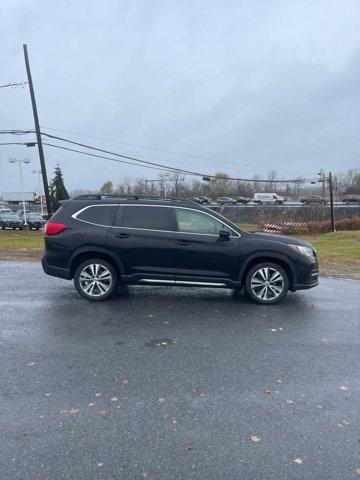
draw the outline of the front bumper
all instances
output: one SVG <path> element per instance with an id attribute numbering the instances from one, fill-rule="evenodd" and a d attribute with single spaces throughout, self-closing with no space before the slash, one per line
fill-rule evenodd
<path id="1" fill-rule="evenodd" d="M 311 269 L 306 275 L 302 275 L 301 282 L 297 283 L 296 282 L 293 286 L 292 291 L 308 289 L 312 288 L 318 285 L 319 283 L 318 279 L 319 273 L 319 269 L 317 263 L 313 265 Z"/>

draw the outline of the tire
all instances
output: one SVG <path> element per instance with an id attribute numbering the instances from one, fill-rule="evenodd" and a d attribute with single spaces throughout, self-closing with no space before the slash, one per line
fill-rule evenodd
<path id="1" fill-rule="evenodd" d="M 74 276 L 74 284 L 76 289 L 81 296 L 92 301 L 101 301 L 110 297 L 114 291 L 117 285 L 117 275 L 115 270 L 111 264 L 103 259 L 93 258 L 85 261 L 77 267 Z M 91 279 L 101 277 L 101 276 L 106 277 L 100 282 Z M 90 292 L 88 294 L 86 290 Z"/>
<path id="2" fill-rule="evenodd" d="M 21 226 L 20 228 L 19 226 L 19 231 L 22 230 L 23 230 L 23 226 Z"/>
<path id="3" fill-rule="evenodd" d="M 16 227 L 12 227 L 13 230 L 16 230 Z"/>
<path id="4" fill-rule="evenodd" d="M 41 228 L 37 226 L 35 229 L 37 230 L 35 231 L 37 231 Z"/>
<path id="5" fill-rule="evenodd" d="M 268 262 L 260 263 L 251 268 L 246 277 L 245 284 L 245 288 L 248 295 L 254 302 L 261 304 L 275 304 L 281 301 L 286 296 L 289 286 L 289 280 L 286 272 L 279 264 Z M 275 278 L 275 281 L 271 281 L 271 278 Z M 267 280 L 269 283 L 265 283 Z"/>
<path id="6" fill-rule="evenodd" d="M 3 223 L 1 226 L 2 231 L 3 230 L 5 230 L 5 226 Z"/>

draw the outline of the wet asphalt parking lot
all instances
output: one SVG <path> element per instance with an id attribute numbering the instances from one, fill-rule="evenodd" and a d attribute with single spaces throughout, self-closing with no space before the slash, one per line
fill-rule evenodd
<path id="1" fill-rule="evenodd" d="M 289 295 L 281 305 L 260 306 L 229 290 L 168 287 L 124 287 L 108 302 L 91 303 L 78 296 L 70 282 L 45 276 L 39 263 L 0 262 L 0 400 L 0 480 L 121 479 L 360 479 L 360 282 L 341 279 L 322 279 L 318 288 Z"/>

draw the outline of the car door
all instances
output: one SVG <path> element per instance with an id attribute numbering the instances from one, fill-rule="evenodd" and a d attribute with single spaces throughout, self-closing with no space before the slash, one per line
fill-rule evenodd
<path id="1" fill-rule="evenodd" d="M 175 237 L 177 249 L 177 261 L 176 280 L 179 281 L 188 279 L 194 281 L 199 280 L 215 282 L 220 279 L 229 279 L 236 280 L 240 269 L 239 260 L 239 239 L 240 235 L 236 232 L 209 213 L 185 207 L 173 207 L 175 226 Z M 219 236 L 219 231 L 224 229 L 231 233 L 227 240 Z"/>
<path id="2" fill-rule="evenodd" d="M 135 204 L 128 204 L 120 206 L 113 226 L 108 233 L 108 245 L 120 260 L 126 276 L 132 277 L 136 280 L 142 278 L 175 280 L 176 266 L 176 249 L 171 211 L 171 206 Z"/>

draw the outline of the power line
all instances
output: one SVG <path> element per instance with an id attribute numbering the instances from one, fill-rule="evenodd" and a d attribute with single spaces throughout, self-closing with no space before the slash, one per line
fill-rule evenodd
<path id="1" fill-rule="evenodd" d="M 173 155 L 186 157 L 199 159 L 224 164 L 229 164 L 246 167 L 257 170 L 265 170 L 265 167 L 260 167 L 250 164 L 243 163 L 227 160 L 222 160 L 211 157 L 204 156 L 187 153 L 182 153 L 171 150 L 148 146 L 139 144 L 124 142 L 117 140 L 101 137 L 78 133 L 66 130 L 43 126 L 40 127 L 43 129 L 56 131 L 73 135 L 108 142 L 110 142 L 127 146 L 146 149 L 156 151 Z M 290 170 L 286 169 L 276 169 L 279 171 L 293 173 L 305 173 L 302 171 Z"/>
<path id="2" fill-rule="evenodd" d="M 139 162 L 144 165 L 135 164 L 133 165 L 142 166 L 146 166 L 150 165 L 169 171 L 190 175 L 203 177 L 207 177 L 220 180 L 222 178 L 212 175 L 171 167 L 164 165 L 125 155 L 101 149 L 91 146 L 70 140 L 60 137 L 55 136 L 50 134 L 43 133 L 41 134 L 51 138 L 63 141 L 96 151 L 120 157 L 125 159 L 134 161 Z M 225 180 L 244 181 L 249 181 L 251 182 L 256 181 L 260 183 L 292 183 L 301 181 L 303 182 L 307 179 L 275 180 L 250 179 L 244 178 L 229 177 Z M 50 144 L 49 145 L 56 148 L 61 148 L 65 149 L 67 148 L 58 145 Z M 79 153 L 87 154 L 87 152 L 75 151 Z M 114 160 L 114 159 L 107 157 L 107 159 Z M 66 149 L 71 151 L 73 149 Z"/>
<path id="3" fill-rule="evenodd" d="M 131 156 L 121 154 L 98 148 L 78 142 L 73 141 L 62 137 L 60 137 L 43 132 L 40 134 L 50 138 L 86 148 L 115 156 L 136 162 L 134 165 L 141 166 L 146 166 L 159 167 L 156 169 L 160 169 L 195 176 L 206 177 L 217 180 L 221 180 L 222 178 L 216 176 L 173 167 L 148 161 Z M 250 182 L 267 183 L 303 183 L 307 181 L 305 178 L 299 179 L 266 180 L 262 179 L 254 179 L 231 177 L 227 177 L 222 180 L 229 180 Z M 35 133 L 34 130 L 8 130 L 6 131 L 0 131 L 0 133 L 7 133 L 18 134 Z M 67 148 L 57 145 L 49 144 L 49 146 L 66 149 Z M 87 154 L 87 152 L 75 151 L 78 153 Z M 71 151 L 71 149 L 67 149 L 67 150 Z"/>
<path id="4" fill-rule="evenodd" d="M 156 170 L 162 170 L 170 172 L 172 172 L 172 170 L 170 170 L 164 167 L 165 168 L 158 167 L 148 166 L 130 162 L 125 160 L 120 160 L 118 159 L 105 156 L 82 151 L 75 149 L 70 148 L 59 145 L 56 145 L 45 142 L 43 142 L 43 146 L 44 145 L 64 150 L 82 154 L 93 157 L 105 159 L 121 163 L 132 165 L 139 166 Z"/>
<path id="5" fill-rule="evenodd" d="M 21 82 L 17 83 L 13 82 L 15 83 L 2 84 L 1 83 L 0 88 L 5 88 L 9 87 L 14 88 L 21 87 L 19 88 L 24 88 L 27 83 L 28 85 L 28 82 Z"/>

